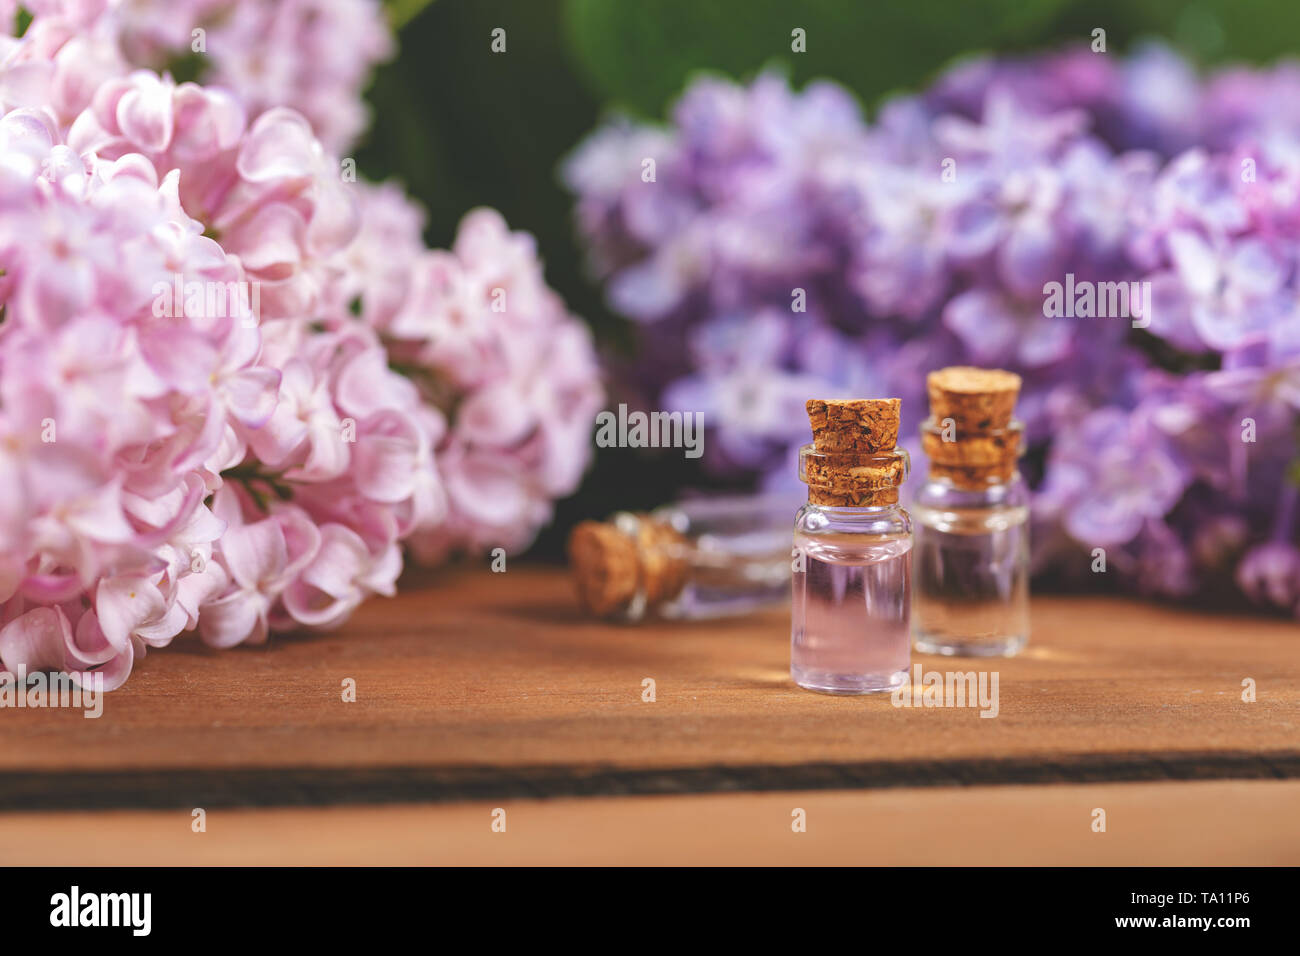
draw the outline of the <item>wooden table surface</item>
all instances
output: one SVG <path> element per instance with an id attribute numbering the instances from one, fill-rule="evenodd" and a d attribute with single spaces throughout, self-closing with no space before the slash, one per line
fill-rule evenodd
<path id="1" fill-rule="evenodd" d="M 788 680 L 788 607 L 737 620 L 618 626 L 579 617 L 562 569 L 518 564 L 503 574 L 468 566 L 416 577 L 397 598 L 370 602 L 336 633 L 274 639 L 266 646 L 214 653 L 185 638 L 139 662 L 126 687 L 107 696 L 99 720 L 68 710 L 0 710 L 0 862 L 939 862 L 1300 863 L 1300 628 L 1290 620 L 1212 614 L 1102 597 L 1035 597 L 1031 647 L 1018 658 L 988 662 L 916 656 L 926 670 L 997 670 L 1000 713 L 990 720 L 972 708 L 894 708 L 887 696 L 840 698 L 802 692 Z M 923 851 L 911 843 L 919 827 L 944 837 Z M 808 813 L 808 833 L 791 834 L 792 809 Z M 493 833 L 489 816 L 500 807 L 509 817 L 506 833 Z M 1091 831 L 1092 812 L 1109 813 L 1107 833 Z M 207 813 L 206 833 L 190 828 L 195 807 Z M 1245 678 L 1255 681 L 1255 701 L 1241 699 Z M 342 700 L 347 680 L 355 680 L 356 702 Z M 655 700 L 642 700 L 645 679 L 654 680 Z"/>

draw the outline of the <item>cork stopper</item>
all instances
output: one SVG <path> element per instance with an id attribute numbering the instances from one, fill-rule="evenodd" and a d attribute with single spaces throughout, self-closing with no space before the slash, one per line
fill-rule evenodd
<path id="1" fill-rule="evenodd" d="M 946 368 L 930 373 L 927 379 L 931 416 L 922 426 L 922 447 L 930 461 L 930 477 L 947 479 L 958 487 L 977 490 L 990 484 L 1007 482 L 1014 476 L 1021 445 L 1022 426 L 1012 419 L 1021 381 L 1019 376 L 1003 370 L 959 366 Z"/>
<path id="2" fill-rule="evenodd" d="M 966 366 L 952 366 L 929 373 L 927 383 L 931 415 L 937 422 L 951 417 L 961 432 L 982 432 L 1004 428 L 1011 423 L 1021 384 L 1020 376 L 1007 371 Z"/>
<path id="3" fill-rule="evenodd" d="M 817 451 L 826 453 L 873 454 L 883 451 L 892 451 L 897 443 L 900 418 L 901 400 L 897 398 L 890 399 L 808 400 L 806 406 Z"/>
<path id="4" fill-rule="evenodd" d="M 809 485 L 809 503 L 825 506 L 852 507 L 872 507 L 897 503 L 898 487 L 906 477 L 908 462 L 906 453 L 895 449 L 899 429 L 901 402 L 898 398 L 883 399 L 827 400 L 813 399 L 805 403 L 815 441 L 800 449 L 799 470 L 801 479 Z"/>
<path id="5" fill-rule="evenodd" d="M 586 612 L 598 616 L 620 615 L 637 618 L 647 609 L 676 597 L 686 584 L 688 541 L 670 525 L 642 514 L 622 513 L 609 522 L 584 521 L 575 526 L 568 540 L 568 554 L 579 603 Z"/>

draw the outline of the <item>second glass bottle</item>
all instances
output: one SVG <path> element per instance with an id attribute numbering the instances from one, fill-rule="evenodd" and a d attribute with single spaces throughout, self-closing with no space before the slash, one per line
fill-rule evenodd
<path id="1" fill-rule="evenodd" d="M 1016 467 L 1023 427 L 1012 418 L 1021 378 L 1007 371 L 952 366 L 929 374 L 927 382 L 932 414 L 922 426 L 922 444 L 930 463 L 927 481 L 915 493 L 912 510 L 916 521 L 916 571 L 915 648 L 922 653 L 969 656 L 1009 656 L 1018 653 L 1029 639 L 1028 557 L 1029 495 Z"/>

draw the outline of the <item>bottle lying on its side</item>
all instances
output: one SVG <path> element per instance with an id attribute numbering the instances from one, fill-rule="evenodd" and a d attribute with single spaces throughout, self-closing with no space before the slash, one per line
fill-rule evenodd
<path id="1" fill-rule="evenodd" d="M 792 566 L 788 496 L 736 496 L 690 499 L 645 513 L 619 512 L 604 522 L 589 521 L 578 524 L 570 534 L 568 551 L 580 604 L 592 615 L 637 621 L 649 616 L 692 619 L 744 614 L 788 599 Z"/>

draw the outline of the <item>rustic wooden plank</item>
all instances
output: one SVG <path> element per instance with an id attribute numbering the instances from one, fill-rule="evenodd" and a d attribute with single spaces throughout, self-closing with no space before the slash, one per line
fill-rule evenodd
<path id="1" fill-rule="evenodd" d="M 205 833 L 192 833 L 189 810 L 0 814 L 0 865 L 742 865 L 1148 865 L 1300 865 L 1300 782 L 1204 782 L 819 792 L 487 802 L 410 806 L 208 811 Z M 793 808 L 806 811 L 807 831 L 791 832 Z M 506 832 L 491 832 L 492 810 L 505 809 Z M 1106 833 L 1091 831 L 1094 808 L 1106 810 Z"/>
<path id="2" fill-rule="evenodd" d="M 1061 754 L 1001 759 L 896 760 L 852 763 L 737 765 L 641 769 L 570 766 L 472 767 L 369 767 L 359 768 L 281 767 L 104 771 L 6 771 L 0 790 L 0 811 L 61 810 L 261 807 L 463 801 L 481 799 L 520 799 L 781 791 L 897 788 L 1228 779 L 1273 780 L 1300 778 L 1300 751 L 1254 754 L 1237 752 Z"/>
<path id="3" fill-rule="evenodd" d="M 741 620 L 621 627 L 578 617 L 561 569 L 518 566 L 501 575 L 477 568 L 451 569 L 412 583 L 397 599 L 367 604 L 345 628 L 331 634 L 276 639 L 269 646 L 213 653 L 188 640 L 147 656 L 123 690 L 110 694 L 97 721 L 70 711 L 0 710 L 0 806 L 15 807 L 102 788 L 115 797 L 95 805 L 156 805 L 158 788 L 175 790 L 176 804 L 188 802 L 192 790 L 220 802 L 299 803 L 298 790 L 327 800 L 362 799 L 389 786 L 392 799 L 430 799 L 477 793 L 694 792 L 732 788 L 858 786 L 1155 778 L 1294 776 L 1300 737 L 1300 630 L 1293 621 L 1219 615 L 1104 597 L 1036 597 L 1033 645 L 1023 657 L 987 665 L 917 657 L 927 669 L 996 668 L 1000 675 L 1000 714 L 987 720 L 971 709 L 896 709 L 886 697 L 834 698 L 802 692 L 788 680 L 788 616 L 783 608 Z M 341 701 L 341 682 L 356 679 L 358 702 Z M 1242 702 L 1241 681 L 1256 680 L 1258 701 Z M 642 679 L 657 683 L 656 702 L 642 702 Z"/>

